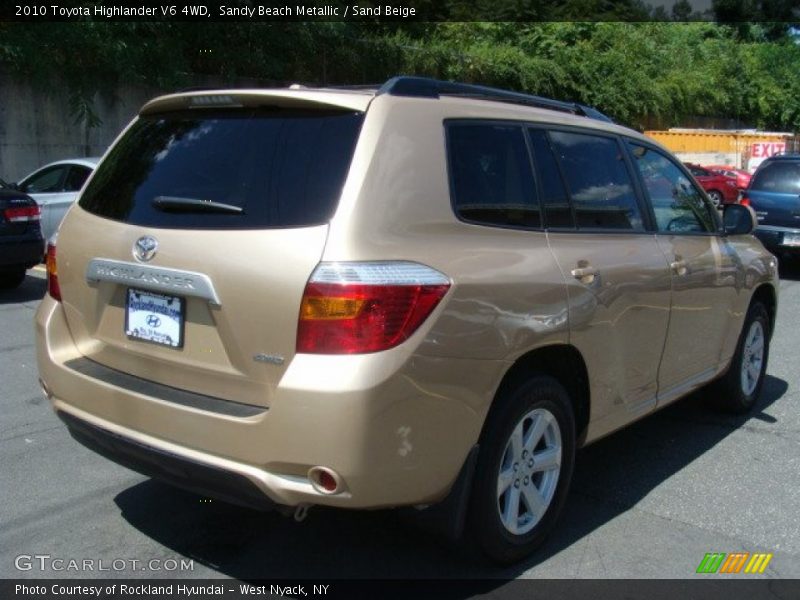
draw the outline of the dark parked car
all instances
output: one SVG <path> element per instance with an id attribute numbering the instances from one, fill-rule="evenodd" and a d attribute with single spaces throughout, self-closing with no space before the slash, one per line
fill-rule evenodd
<path id="1" fill-rule="evenodd" d="M 25 193 L 12 189 L 0 179 L 0 289 L 9 289 L 18 286 L 24 279 L 26 270 L 42 260 L 44 248 L 44 244 L 41 232 L 41 215 L 40 208 L 32 198 Z"/>
<path id="2" fill-rule="evenodd" d="M 736 179 L 715 172 L 695 164 L 688 163 L 684 163 L 716 207 L 720 208 L 724 204 L 736 203 L 738 199 L 738 192 Z"/>
<path id="3" fill-rule="evenodd" d="M 800 154 L 787 154 L 770 157 L 764 160 L 757 170 L 742 200 L 742 204 L 749 204 L 755 211 L 758 218 L 758 225 L 754 233 L 771 252 L 782 255 L 791 254 L 800 255 Z"/>

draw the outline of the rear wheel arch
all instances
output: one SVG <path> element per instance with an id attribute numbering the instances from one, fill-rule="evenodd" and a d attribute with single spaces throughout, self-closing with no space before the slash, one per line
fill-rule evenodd
<path id="1" fill-rule="evenodd" d="M 493 412 L 498 410 L 500 399 L 504 397 L 536 375 L 546 375 L 552 377 L 562 385 L 569 395 L 573 410 L 578 448 L 582 445 L 589 422 L 590 408 L 590 393 L 588 373 L 585 362 L 580 352 L 573 346 L 565 344 L 558 344 L 535 349 L 519 357 L 507 371 L 499 385 L 484 423 L 481 438 L 485 434 L 486 426 Z"/>

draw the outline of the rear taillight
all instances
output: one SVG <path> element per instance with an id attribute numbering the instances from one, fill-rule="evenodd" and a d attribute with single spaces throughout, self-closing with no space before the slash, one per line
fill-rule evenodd
<path id="1" fill-rule="evenodd" d="M 301 304 L 297 340 L 297 352 L 324 354 L 351 354 L 375 352 L 392 348 L 409 338 L 431 313 L 448 291 L 451 282 L 443 274 L 427 266 L 408 262 L 365 262 L 361 263 L 321 263 L 315 270 L 306 286 Z"/>
<path id="2" fill-rule="evenodd" d="M 48 243 L 47 247 L 46 256 L 47 279 L 48 285 L 48 294 L 54 299 L 58 301 L 62 300 L 58 278 L 56 258 L 56 245 L 53 243 Z"/>
<path id="3" fill-rule="evenodd" d="M 7 222 L 22 222 L 39 221 L 41 217 L 41 211 L 39 205 L 35 205 L 31 206 L 11 207 L 3 210 L 4 217 Z"/>
<path id="4" fill-rule="evenodd" d="M 742 196 L 738 203 L 744 206 L 751 206 L 750 198 L 745 195 L 746 196 Z"/>

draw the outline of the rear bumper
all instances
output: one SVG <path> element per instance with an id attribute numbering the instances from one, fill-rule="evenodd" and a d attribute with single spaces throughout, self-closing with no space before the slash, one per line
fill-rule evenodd
<path id="1" fill-rule="evenodd" d="M 278 385 L 269 407 L 251 407 L 251 412 L 218 404 L 224 401 L 141 380 L 102 367 L 93 368 L 72 341 L 62 305 L 46 296 L 37 313 L 37 359 L 45 392 L 77 440 L 109 458 L 144 473 L 211 496 L 252 506 L 316 504 L 352 508 L 372 508 L 435 503 L 447 496 L 479 434 L 494 391 L 507 366 L 504 361 L 461 360 L 408 355 L 332 357 L 297 355 Z M 317 491 L 307 476 L 314 465 L 333 470 L 343 483 L 335 495 Z M 458 385 L 453 385 L 453 367 L 463 374 Z"/>
<path id="2" fill-rule="evenodd" d="M 44 254 L 44 242 L 40 237 L 36 237 L 26 236 L 27 237 L 5 238 L 0 238 L 0 270 L 4 270 L 21 267 L 27 269 L 41 262 Z"/>
<path id="3" fill-rule="evenodd" d="M 800 253 L 800 243 L 795 242 L 789 243 L 788 236 L 796 236 L 796 239 L 800 240 L 800 229 L 780 226 L 768 226 L 760 226 L 755 229 L 754 234 L 762 243 L 767 249 L 776 254 L 781 253 Z"/>
<path id="4" fill-rule="evenodd" d="M 81 444 L 101 455 L 125 467 L 196 493 L 224 500 L 228 502 L 267 511 L 275 506 L 248 478 L 226 470 L 215 467 L 133 440 L 96 426 L 65 412 L 57 411 L 58 415 L 66 425 L 72 437 Z"/>

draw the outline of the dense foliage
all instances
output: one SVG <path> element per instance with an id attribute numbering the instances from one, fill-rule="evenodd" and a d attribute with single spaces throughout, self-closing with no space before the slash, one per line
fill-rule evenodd
<path id="1" fill-rule="evenodd" d="M 120 82 L 166 90 L 206 83 L 210 76 L 219 84 L 250 79 L 266 83 L 303 82 L 332 85 L 380 82 L 397 73 L 416 74 L 499 86 L 593 105 L 629 126 L 640 127 L 656 119 L 662 126 L 680 125 L 689 116 L 727 117 L 767 129 L 800 130 L 800 47 L 786 24 L 687 22 L 614 22 L 455 22 L 396 24 L 345 22 L 291 23 L 213 23 L 206 25 L 167 22 L 113 23 L 98 22 L 29 24 L 0 22 L 0 69 L 47 90 L 56 80 L 66 83 L 75 116 L 92 125 L 94 94 L 114 89 Z M 458 2 L 450 2 L 450 10 L 457 10 Z"/>

